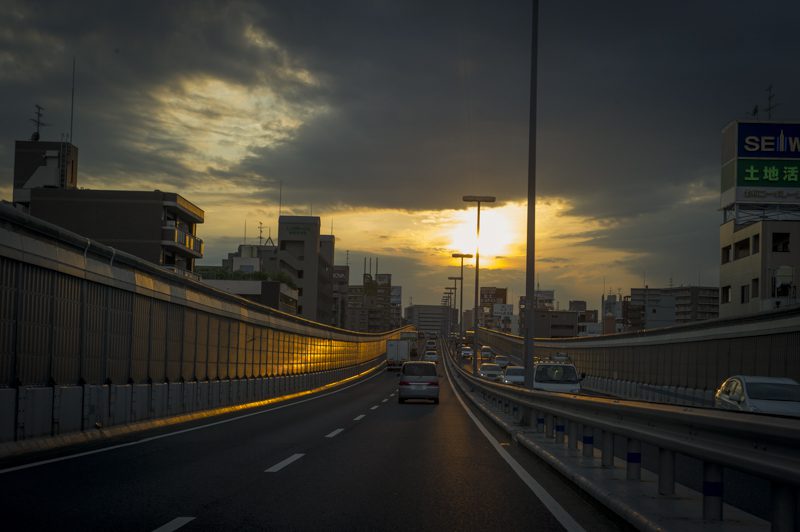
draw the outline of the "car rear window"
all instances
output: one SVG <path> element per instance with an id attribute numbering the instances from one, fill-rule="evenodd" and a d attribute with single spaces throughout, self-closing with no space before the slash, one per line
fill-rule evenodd
<path id="1" fill-rule="evenodd" d="M 541 383 L 566 383 L 573 384 L 579 382 L 575 367 L 571 365 L 549 364 L 542 364 L 537 367 L 535 373 L 535 381 Z"/>
<path id="2" fill-rule="evenodd" d="M 413 376 L 436 376 L 436 366 L 432 364 L 405 364 L 402 369 L 404 375 Z"/>
<path id="3" fill-rule="evenodd" d="M 524 368 L 508 368 L 506 371 L 506 375 L 513 376 L 525 375 L 524 374 Z"/>
<path id="4" fill-rule="evenodd" d="M 758 400 L 787 401 L 800 401 L 800 385 L 785 383 L 748 383 L 746 388 L 751 399 Z"/>

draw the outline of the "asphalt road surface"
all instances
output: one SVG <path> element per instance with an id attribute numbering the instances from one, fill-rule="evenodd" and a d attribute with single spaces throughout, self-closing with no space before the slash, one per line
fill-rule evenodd
<path id="1" fill-rule="evenodd" d="M 80 447 L 0 462 L 0 493 L 4 530 L 477 530 L 617 530 L 626 526 L 585 497 L 581 492 L 474 414 L 486 427 L 482 432 L 443 376 L 439 406 L 418 401 L 399 405 L 396 398 L 397 374 L 382 372 L 367 380 L 338 391 L 277 406 L 251 410 Z"/>

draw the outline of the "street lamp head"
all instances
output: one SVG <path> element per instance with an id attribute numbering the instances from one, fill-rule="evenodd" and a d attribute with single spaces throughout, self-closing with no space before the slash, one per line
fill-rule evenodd
<path id="1" fill-rule="evenodd" d="M 452 256 L 454 258 L 471 258 L 475 257 L 471 254 L 455 253 L 453 253 Z"/>
<path id="2" fill-rule="evenodd" d="M 455 280 L 459 281 L 462 280 L 462 277 L 458 276 L 453 276 L 455 277 L 448 277 L 449 280 Z"/>
<path id="3" fill-rule="evenodd" d="M 496 197 L 492 196 L 482 196 L 470 195 L 466 195 L 462 197 L 462 201 L 469 202 L 481 202 L 490 203 L 496 201 Z"/>

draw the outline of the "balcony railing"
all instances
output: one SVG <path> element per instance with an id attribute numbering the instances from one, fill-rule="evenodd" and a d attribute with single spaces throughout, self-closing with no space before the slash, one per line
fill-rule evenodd
<path id="1" fill-rule="evenodd" d="M 177 244 L 180 247 L 191 252 L 197 256 L 202 257 L 204 250 L 204 244 L 203 240 L 188 232 L 178 227 L 173 227 L 166 226 L 162 228 L 162 241 L 165 241 Z"/>

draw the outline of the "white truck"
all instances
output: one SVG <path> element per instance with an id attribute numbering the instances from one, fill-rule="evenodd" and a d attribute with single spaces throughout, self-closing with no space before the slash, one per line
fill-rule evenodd
<path id="1" fill-rule="evenodd" d="M 404 362 L 410 360 L 411 342 L 408 340 L 388 340 L 386 345 L 387 361 L 387 369 L 392 370 L 399 370 Z"/>

